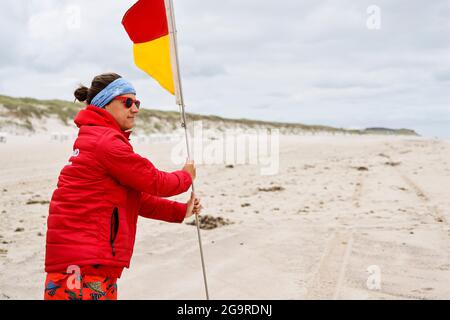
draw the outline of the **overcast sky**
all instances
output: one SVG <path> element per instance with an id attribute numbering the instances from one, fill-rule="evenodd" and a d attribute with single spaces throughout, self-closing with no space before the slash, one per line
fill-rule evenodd
<path id="1" fill-rule="evenodd" d="M 370 1 L 360 0 L 319 1 L 315 0 L 174 0 L 178 31 L 181 68 L 187 111 L 231 117 L 331 125 L 350 128 L 377 126 L 414 129 L 424 135 L 450 138 L 450 0 L 421 1 L 413 0 Z M 136 1 L 86 0 L 3 0 L 0 18 L 0 94 L 41 98 L 73 100 L 73 91 L 78 83 L 89 85 L 92 78 L 99 73 L 114 71 L 133 82 L 145 107 L 177 111 L 173 97 L 133 64 L 132 45 L 121 24 L 122 15 Z"/>

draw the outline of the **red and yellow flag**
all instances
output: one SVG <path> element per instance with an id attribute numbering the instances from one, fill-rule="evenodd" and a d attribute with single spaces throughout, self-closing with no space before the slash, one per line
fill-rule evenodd
<path id="1" fill-rule="evenodd" d="M 160 83 L 160 85 L 174 95 L 174 85 L 170 55 L 170 44 L 167 18 L 165 4 L 164 0 L 138 0 L 125 14 L 123 18 L 122 23 L 125 29 L 133 43 L 134 60 L 136 65 Z"/>

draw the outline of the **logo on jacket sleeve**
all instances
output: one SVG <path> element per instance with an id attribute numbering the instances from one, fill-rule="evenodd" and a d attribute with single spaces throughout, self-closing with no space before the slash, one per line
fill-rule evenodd
<path id="1" fill-rule="evenodd" d="M 74 149 L 72 153 L 71 157 L 76 157 L 78 156 L 80 152 L 78 148 L 76 149 Z M 66 164 L 68 165 L 72 165 L 72 162 L 70 161 Z"/>
<path id="2" fill-rule="evenodd" d="M 73 157 L 77 157 L 78 156 L 80 152 L 79 149 L 74 149 L 72 155 Z"/>

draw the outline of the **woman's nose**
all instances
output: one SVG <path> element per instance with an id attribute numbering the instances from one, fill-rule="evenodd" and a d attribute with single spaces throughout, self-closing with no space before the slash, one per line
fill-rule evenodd
<path id="1" fill-rule="evenodd" d="M 132 107 L 131 106 L 131 111 L 134 113 L 138 113 L 139 111 L 139 107 L 138 109 L 134 103 Z"/>

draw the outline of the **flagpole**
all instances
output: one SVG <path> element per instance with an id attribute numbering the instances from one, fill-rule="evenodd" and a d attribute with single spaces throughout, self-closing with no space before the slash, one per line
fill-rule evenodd
<path id="1" fill-rule="evenodd" d="M 164 0 L 165 3 L 168 21 L 168 25 L 170 36 L 171 62 L 174 79 L 176 102 L 180 108 L 182 125 L 185 132 L 186 143 L 188 158 L 190 161 L 192 158 L 189 143 L 188 132 L 186 122 L 186 118 L 184 101 L 180 74 L 177 41 L 177 33 L 172 0 Z M 206 273 L 200 232 L 198 214 L 195 214 L 196 225 L 202 266 L 205 290 L 207 300 L 209 300 L 209 296 Z M 194 182 L 192 182 L 192 192 L 195 192 Z"/>

